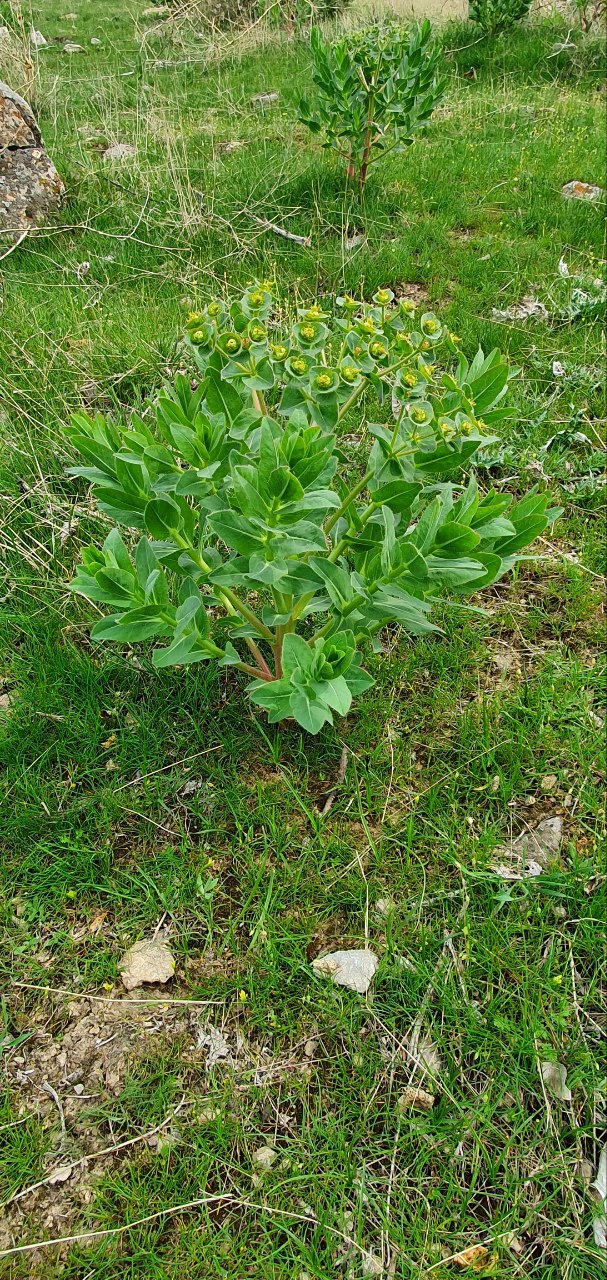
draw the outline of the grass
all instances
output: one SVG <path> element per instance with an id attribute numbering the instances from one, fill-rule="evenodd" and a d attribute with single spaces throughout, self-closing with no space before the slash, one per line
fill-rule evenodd
<path id="1" fill-rule="evenodd" d="M 20 1217 L 8 1217 L 9 1245 L 152 1220 L 119 1234 L 5 1258 L 0 1275 L 78 1278 L 259 1277 L 320 1280 L 381 1274 L 402 1279 L 467 1274 L 452 1256 L 479 1243 L 487 1276 L 579 1280 L 602 1276 L 605 1261 L 593 1243 L 588 1182 L 600 1148 L 602 991 L 601 630 L 601 471 L 603 338 L 600 323 L 562 318 L 571 291 L 557 267 L 598 275 L 604 251 L 600 208 L 562 199 L 560 186 L 574 177 L 604 185 L 599 58 L 592 40 L 554 54 L 567 29 L 557 17 L 480 44 L 466 25 L 445 30 L 450 82 L 445 105 L 413 148 L 370 180 L 364 202 L 346 190 L 337 164 L 294 122 L 309 59 L 305 43 L 264 38 L 217 52 L 187 30 L 162 29 L 141 44 L 141 11 L 107 0 L 68 21 L 46 0 L 31 15 L 48 39 L 68 35 L 85 52 L 66 56 L 59 42 L 39 54 L 35 96 L 44 136 L 69 189 L 61 229 L 28 241 L 3 261 L 0 366 L 0 544 L 6 568 L 0 629 L 0 688 L 11 700 L 0 721 L 0 759 L 4 770 L 2 971 L 21 984 L 4 1010 L 0 1177 L 4 1199 L 44 1177 L 60 1157 L 57 1105 L 38 1088 L 45 1077 L 75 1107 L 58 1055 L 71 1027 L 69 998 L 39 989 L 111 995 L 121 952 L 163 922 L 178 962 L 174 998 L 213 1002 L 209 1017 L 228 1037 L 234 1065 L 208 1071 L 189 1024 L 163 1004 L 158 1035 L 130 1042 L 115 1089 L 102 1080 L 67 1126 L 72 1156 L 141 1135 L 180 1108 L 169 1144 L 139 1143 L 91 1169 L 85 1200 L 77 1178 L 20 1202 Z M 546 483 L 566 510 L 543 560 L 489 594 L 487 618 L 445 610 L 443 638 L 412 644 L 395 632 L 374 667 L 377 684 L 344 725 L 315 739 L 269 729 L 240 704 L 234 675 L 212 671 L 153 673 L 146 654 L 92 649 L 87 636 L 90 611 L 66 592 L 82 544 L 101 536 L 106 525 L 70 478 L 62 427 L 74 406 L 123 413 L 153 393 L 181 359 L 176 343 L 184 307 L 258 275 L 275 277 L 282 298 L 407 284 L 423 289 L 470 349 L 500 344 L 520 367 L 515 420 L 479 476 L 518 491 Z M 557 812 L 565 831 L 561 865 L 533 881 L 506 884 L 492 869 L 498 844 Z M 315 978 L 308 962 L 323 949 L 367 941 L 381 958 L 369 1001 Z M 498 324 L 490 314 L 528 294 L 541 298 L 552 312 L 548 323 Z M 439 1080 L 416 1070 L 406 1046 L 416 1026 L 440 1054 Z M 564 1063 L 573 1100 L 559 1103 L 541 1083 L 539 1063 Z M 399 1111 L 398 1098 L 413 1080 L 437 1095 L 431 1112 Z M 307 250 L 260 230 L 255 215 L 312 237 Z M 343 741 L 351 750 L 345 784 L 325 818 L 319 812 L 337 775 Z M 108 142 L 132 142 L 132 160 L 111 166 L 100 152 Z M 255 1173 L 254 1152 L 268 1143 L 279 1153 L 269 1173 Z M 250 98 L 271 89 L 281 97 L 261 111 Z M 165 1216 L 173 1205 L 230 1196 Z"/>

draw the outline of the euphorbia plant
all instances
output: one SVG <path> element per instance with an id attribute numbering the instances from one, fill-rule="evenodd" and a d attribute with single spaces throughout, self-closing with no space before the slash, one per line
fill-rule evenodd
<path id="1" fill-rule="evenodd" d="M 346 160 L 348 176 L 364 186 L 371 165 L 390 152 L 404 149 L 412 143 L 414 133 L 426 123 L 443 94 L 445 82 L 439 76 L 439 50 L 433 43 L 430 23 L 426 21 L 409 29 L 387 21 L 347 34 L 335 42 L 324 41 L 319 30 L 315 27 L 310 35 L 313 63 L 312 79 L 318 91 L 315 109 L 311 110 L 305 99 L 300 104 L 301 120 L 314 132 L 326 131 L 327 141 L 322 145 L 334 148 Z"/>
<path id="2" fill-rule="evenodd" d="M 531 6 L 531 0 L 469 0 L 469 16 L 472 22 L 476 23 L 485 34 L 493 35 L 510 29 L 519 21 L 526 17 Z"/>
<path id="3" fill-rule="evenodd" d="M 416 317 L 414 303 L 381 289 L 367 305 L 348 297 L 337 299 L 337 308 L 301 310 L 290 327 L 274 324 L 269 287 L 252 285 L 236 303 L 213 302 L 187 321 L 187 342 L 201 376 L 195 390 L 186 376 L 179 375 L 142 417 L 133 414 L 128 425 L 77 414 L 69 436 L 85 462 L 71 471 L 90 480 L 100 508 L 117 522 L 141 533 L 136 546 L 127 546 L 115 528 L 100 549 L 87 548 L 72 588 L 112 610 L 92 627 L 92 639 L 118 642 L 157 641 L 152 660 L 158 668 L 213 660 L 249 675 L 248 694 L 275 722 L 291 717 L 311 733 L 349 710 L 353 696 L 374 683 L 361 666 L 361 647 L 372 647 L 382 626 L 396 622 L 411 636 L 437 630 L 429 618 L 432 603 L 446 593 L 469 596 L 502 576 L 553 517 L 544 495 L 534 492 L 517 503 L 502 493 L 481 494 L 473 477 L 462 486 L 462 472 L 507 410 L 503 404 L 512 373 L 497 351 L 468 360 L 457 351 L 457 340 L 431 311 Z M 354 414 L 368 450 L 362 470 L 340 442 L 340 423 Z"/>

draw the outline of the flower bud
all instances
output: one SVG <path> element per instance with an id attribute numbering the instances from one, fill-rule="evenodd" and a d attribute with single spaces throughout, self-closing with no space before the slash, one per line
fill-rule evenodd
<path id="1" fill-rule="evenodd" d="M 310 361 L 304 356 L 298 353 L 288 358 L 285 364 L 286 371 L 292 376 L 296 378 L 301 378 L 306 376 L 310 368 Z"/>
<path id="2" fill-rule="evenodd" d="M 249 325 L 248 332 L 252 343 L 262 343 L 266 340 L 267 332 L 264 326 L 258 322 L 254 321 Z"/>
<path id="3" fill-rule="evenodd" d="M 425 424 L 428 420 L 429 415 L 428 415 L 427 411 L 419 406 L 411 408 L 410 413 L 410 417 L 415 423 L 420 425 Z"/>
<path id="4" fill-rule="evenodd" d="M 289 349 L 287 346 L 280 344 L 272 344 L 271 351 L 272 356 L 275 361 L 282 362 L 286 359 L 289 353 Z"/>
<path id="5" fill-rule="evenodd" d="M 231 331 L 220 334 L 217 343 L 219 350 L 229 357 L 235 356 L 243 348 L 243 341 L 241 335 Z"/>
<path id="6" fill-rule="evenodd" d="M 314 393 L 322 395 L 331 393 L 337 388 L 339 380 L 339 376 L 335 370 L 330 369 L 323 367 L 315 369 L 312 382 L 312 386 Z"/>
<path id="7" fill-rule="evenodd" d="M 386 306 L 390 304 L 394 297 L 393 291 L 389 289 L 380 289 L 373 295 L 373 300 L 377 305 Z"/>
<path id="8" fill-rule="evenodd" d="M 381 341 L 373 341 L 369 347 L 369 354 L 376 360 L 382 360 L 387 354 L 387 348 Z"/>

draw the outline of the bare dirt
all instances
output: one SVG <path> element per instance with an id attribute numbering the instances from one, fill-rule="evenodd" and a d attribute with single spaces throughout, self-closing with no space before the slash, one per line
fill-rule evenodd
<path id="1" fill-rule="evenodd" d="M 117 990 L 106 996 L 86 996 L 70 999 L 68 994 L 50 994 L 21 1021 L 31 1036 L 4 1053 L 3 1081 L 15 1101 L 16 1120 L 33 1117 L 41 1122 L 48 1149 L 40 1176 L 26 1187 L 19 1188 L 0 1207 L 0 1250 L 9 1250 L 32 1239 L 61 1238 L 76 1231 L 86 1232 L 89 1221 L 85 1213 L 94 1197 L 96 1182 L 121 1160 L 144 1150 L 179 1142 L 181 1122 L 200 1124 L 213 1118 L 207 1099 L 213 1071 L 229 1072 L 237 1090 L 267 1085 L 289 1073 L 312 1070 L 303 1041 L 278 1061 L 267 1046 L 247 1038 L 237 1010 L 226 1017 L 223 1002 L 167 998 L 160 988 L 149 995 L 126 998 Z M 112 1123 L 112 1102 L 120 1096 L 138 1061 L 178 1053 L 186 1065 L 186 1093 L 160 1122 L 139 1130 L 125 1121 L 121 1132 Z M 43 1274 L 47 1250 L 29 1254 L 36 1274 Z"/>

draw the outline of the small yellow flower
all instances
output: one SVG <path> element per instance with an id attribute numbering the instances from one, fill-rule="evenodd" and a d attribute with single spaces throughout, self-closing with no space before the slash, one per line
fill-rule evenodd
<path id="1" fill-rule="evenodd" d="M 410 371 L 404 374 L 402 380 L 406 386 L 411 387 L 415 386 L 417 382 L 416 376 Z"/>
<path id="2" fill-rule="evenodd" d="M 432 377 L 435 371 L 435 366 L 432 364 L 420 364 L 420 370 L 425 377 L 430 378 Z"/>
<path id="3" fill-rule="evenodd" d="M 461 342 L 461 338 L 456 334 L 450 330 L 449 334 L 449 338 L 453 343 L 457 343 Z"/>
<path id="4" fill-rule="evenodd" d="M 369 351 L 372 357 L 376 359 L 382 359 L 386 354 L 386 348 L 381 342 L 372 342 L 369 348 Z"/>
<path id="5" fill-rule="evenodd" d="M 241 989 L 238 994 L 238 998 L 239 1002 L 243 1003 L 247 1002 L 248 998 L 247 992 L 243 989 Z"/>

